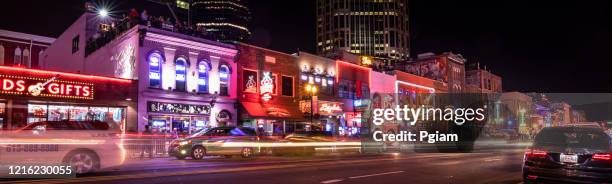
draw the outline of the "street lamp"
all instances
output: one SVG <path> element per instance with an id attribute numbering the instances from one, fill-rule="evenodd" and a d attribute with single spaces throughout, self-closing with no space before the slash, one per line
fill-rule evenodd
<path id="1" fill-rule="evenodd" d="M 101 9 L 98 11 L 98 15 L 103 18 L 108 16 L 109 12 L 105 9 Z"/>
<path id="2" fill-rule="evenodd" d="M 309 94 L 311 103 L 311 111 L 310 120 L 311 126 L 313 123 L 314 109 L 314 105 L 313 101 L 317 91 L 317 87 L 316 85 L 308 84 L 305 87 L 306 92 Z"/>

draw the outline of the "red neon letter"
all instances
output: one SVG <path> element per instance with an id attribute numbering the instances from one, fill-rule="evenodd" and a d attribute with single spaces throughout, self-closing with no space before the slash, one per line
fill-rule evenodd
<path id="1" fill-rule="evenodd" d="M 72 90 L 73 85 L 67 84 L 66 87 L 65 93 L 66 95 L 70 95 L 70 93 Z"/>
<path id="2" fill-rule="evenodd" d="M 77 96 L 80 96 L 80 93 L 82 86 L 78 85 L 76 85 L 74 86 L 75 90 Z"/>
<path id="3" fill-rule="evenodd" d="M 3 82 L 3 89 L 9 91 L 9 90 L 13 90 L 14 86 L 14 82 L 12 80 L 8 79 L 4 79 Z"/>
<path id="4" fill-rule="evenodd" d="M 90 91 L 90 87 L 89 86 L 85 86 L 81 89 L 83 89 L 83 96 L 90 96 L 91 92 Z"/>
<path id="5" fill-rule="evenodd" d="M 16 91 L 23 92 L 25 89 L 25 81 L 21 80 L 18 80 L 16 83 L 17 86 Z"/>
<path id="6" fill-rule="evenodd" d="M 58 94 L 60 92 L 59 89 L 59 85 L 56 83 L 52 83 L 48 85 L 48 91 L 52 94 Z"/>

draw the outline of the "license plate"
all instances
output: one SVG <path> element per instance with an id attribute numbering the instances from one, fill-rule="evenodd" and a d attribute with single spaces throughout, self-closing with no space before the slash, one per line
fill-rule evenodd
<path id="1" fill-rule="evenodd" d="M 560 157 L 561 162 L 568 163 L 577 163 L 578 157 L 577 155 L 569 155 L 561 154 Z"/>

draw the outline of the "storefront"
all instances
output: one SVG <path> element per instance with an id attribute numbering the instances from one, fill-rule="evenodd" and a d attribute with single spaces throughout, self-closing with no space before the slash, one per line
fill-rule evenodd
<path id="1" fill-rule="evenodd" d="M 322 100 L 318 100 L 318 97 L 314 97 L 314 101 L 304 100 L 300 101 L 300 111 L 306 115 L 307 117 L 311 117 L 311 110 L 316 113 L 312 114 L 312 122 L 309 122 L 310 128 L 311 130 L 315 130 L 332 132 L 337 136 L 342 130 L 346 129 L 346 125 L 343 110 L 342 108 L 343 104 L 339 102 L 327 101 Z M 313 104 L 314 108 L 311 108 L 311 104 Z"/>
<path id="2" fill-rule="evenodd" d="M 0 126 L 4 129 L 17 129 L 31 123 L 45 121 L 103 121 L 124 131 L 134 127 L 135 120 L 128 115 L 134 113 L 135 101 L 135 88 L 132 81 L 123 79 L 68 73 L 0 66 L 0 114 Z"/>
<path id="3" fill-rule="evenodd" d="M 299 68 L 296 61 L 296 57 L 291 55 L 254 46 L 245 44 L 236 45 L 241 53 L 238 57 L 237 61 L 238 65 L 238 80 L 239 84 L 238 93 L 238 100 L 240 101 L 239 116 L 239 126 L 252 127 L 256 129 L 263 135 L 282 135 L 296 131 L 309 129 L 304 115 L 299 109 L 299 104 L 296 89 L 296 85 L 299 75 Z"/>
<path id="4" fill-rule="evenodd" d="M 236 126 L 237 98 L 236 90 L 238 86 L 236 79 L 237 75 L 235 58 L 237 51 L 233 45 L 225 44 L 191 37 L 179 36 L 158 29 L 148 29 L 147 35 L 144 39 L 143 47 L 139 47 L 138 62 L 143 64 L 138 65 L 139 87 L 139 104 L 138 111 L 139 131 L 157 134 L 163 134 L 167 133 L 184 135 L 191 134 L 206 128 L 229 126 Z"/>

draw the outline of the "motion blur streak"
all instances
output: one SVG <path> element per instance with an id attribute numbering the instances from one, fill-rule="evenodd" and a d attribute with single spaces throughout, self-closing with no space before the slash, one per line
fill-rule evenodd
<path id="1" fill-rule="evenodd" d="M 107 142 L 103 140 L 88 140 L 66 139 L 7 139 L 2 142 L 0 142 L 0 145 L 16 144 L 20 145 L 39 144 L 43 144 L 41 145 L 48 144 L 71 145 L 88 145 L 103 144 Z"/>
<path id="2" fill-rule="evenodd" d="M 309 142 L 301 143 L 303 142 L 297 143 L 292 142 L 282 143 L 268 143 L 248 142 L 226 142 L 221 144 L 222 147 L 302 147 L 309 146 L 307 147 L 329 146 L 361 146 L 361 142 Z M 217 143 L 204 143 L 206 145 L 211 144 L 213 145 Z"/>

